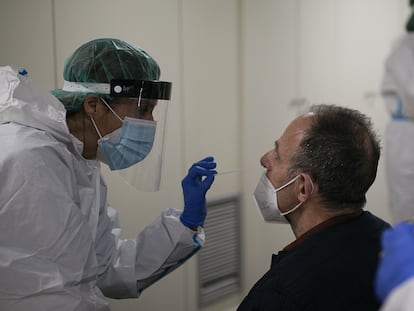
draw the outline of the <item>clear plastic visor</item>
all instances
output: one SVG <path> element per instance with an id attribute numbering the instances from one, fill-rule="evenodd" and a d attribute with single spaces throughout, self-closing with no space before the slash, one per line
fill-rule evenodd
<path id="1" fill-rule="evenodd" d="M 156 130 L 152 148 L 148 155 L 141 161 L 126 169 L 117 171 L 128 184 L 137 189 L 143 191 L 158 191 L 160 188 L 163 162 L 164 144 L 166 121 L 168 103 L 170 99 L 171 83 L 159 81 L 120 80 L 113 80 L 111 83 L 111 97 L 138 97 L 138 104 L 153 103 L 155 105 L 152 111 L 152 115 L 153 119 L 156 123 Z"/>

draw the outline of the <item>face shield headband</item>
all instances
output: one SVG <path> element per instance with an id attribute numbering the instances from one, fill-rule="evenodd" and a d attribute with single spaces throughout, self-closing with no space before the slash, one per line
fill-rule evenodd
<path id="1" fill-rule="evenodd" d="M 64 81 L 64 84 L 62 90 L 69 92 L 94 93 L 109 95 L 114 98 L 119 97 L 139 98 L 138 99 L 144 98 L 158 100 L 170 100 L 172 83 L 163 81 L 153 80 L 136 80 L 114 79 L 109 83 L 99 83 L 77 82 Z"/>
<path id="2" fill-rule="evenodd" d="M 138 98 L 138 106 L 144 101 L 154 101 L 156 104 L 152 113 L 154 120 L 157 124 L 154 141 L 152 148 L 148 155 L 143 160 L 132 166 L 126 169 L 115 171 L 130 185 L 139 190 L 146 191 L 158 191 L 160 187 L 163 159 L 163 155 L 165 131 L 167 109 L 171 94 L 172 83 L 163 81 L 153 80 L 135 80 L 115 79 L 107 83 L 94 83 L 72 82 L 65 81 L 64 87 L 62 89 L 69 92 L 75 92 L 90 93 L 98 95 L 103 94 L 108 95 L 113 99 L 124 97 L 131 98 Z"/>

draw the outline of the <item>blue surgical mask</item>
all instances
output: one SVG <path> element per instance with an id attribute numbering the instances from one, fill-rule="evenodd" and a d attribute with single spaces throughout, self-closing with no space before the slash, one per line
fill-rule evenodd
<path id="1" fill-rule="evenodd" d="M 118 170 L 127 168 L 143 160 L 148 155 L 152 148 L 154 140 L 156 128 L 156 122 L 154 121 L 125 117 L 123 121 L 111 108 L 111 110 L 122 122 L 122 127 L 114 131 L 103 137 L 100 133 L 93 118 L 90 118 L 100 138 L 98 141 L 97 159 L 109 166 L 111 170 Z"/>

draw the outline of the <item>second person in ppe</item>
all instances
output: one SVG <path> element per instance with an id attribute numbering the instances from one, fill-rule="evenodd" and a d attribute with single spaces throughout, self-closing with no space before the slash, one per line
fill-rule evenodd
<path id="1" fill-rule="evenodd" d="M 385 140 L 385 155 L 389 200 L 389 206 L 392 218 L 394 224 L 414 217 L 414 193 L 411 186 L 414 182 L 414 143 L 412 139 L 414 132 L 414 15 L 413 13 L 406 25 L 406 33 L 399 38 L 395 43 L 385 63 L 385 71 L 381 87 L 381 91 L 390 115 L 390 120 L 386 127 Z M 410 0 L 411 8 L 414 4 L 414 0 Z"/>

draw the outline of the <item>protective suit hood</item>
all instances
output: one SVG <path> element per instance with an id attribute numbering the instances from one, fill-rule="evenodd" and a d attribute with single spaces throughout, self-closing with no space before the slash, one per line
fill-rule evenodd
<path id="1" fill-rule="evenodd" d="M 67 144 L 71 142 L 71 136 L 66 123 L 66 111 L 63 105 L 58 99 L 48 92 L 42 89 L 25 76 L 19 74 L 17 69 L 10 66 L 0 66 L 0 124 L 13 122 L 43 130 L 51 134 L 58 140 Z"/>

